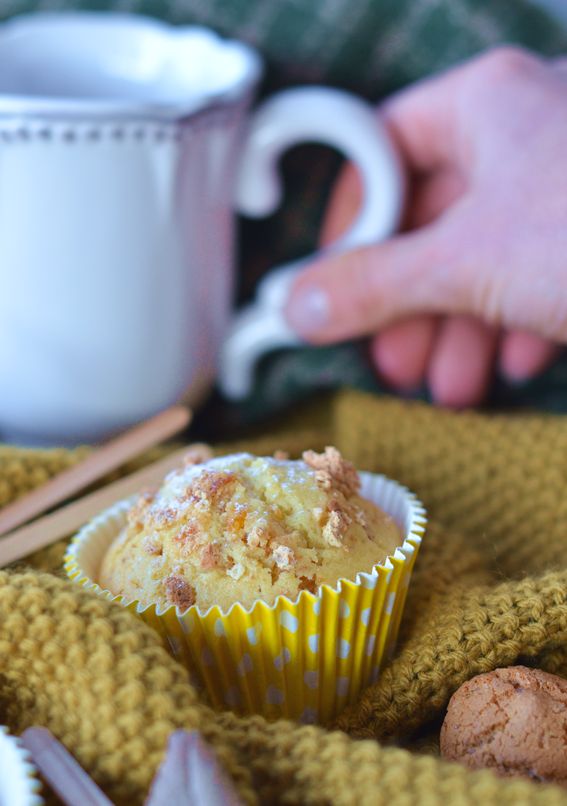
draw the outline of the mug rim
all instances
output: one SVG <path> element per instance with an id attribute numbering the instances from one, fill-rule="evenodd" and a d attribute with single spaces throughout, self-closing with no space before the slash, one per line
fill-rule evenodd
<path id="1" fill-rule="evenodd" d="M 95 21 L 111 30 L 122 30 L 139 33 L 149 32 L 165 39 L 169 37 L 174 41 L 186 37 L 196 42 L 200 40 L 220 53 L 232 50 L 241 59 L 242 67 L 241 76 L 227 80 L 224 87 L 199 90 L 178 101 L 144 100 L 103 96 L 95 98 L 0 91 L 0 118 L 37 118 L 50 120 L 111 119 L 174 122 L 191 117 L 212 108 L 228 106 L 240 101 L 250 93 L 260 80 L 263 70 L 262 60 L 258 52 L 246 43 L 238 40 L 222 37 L 211 29 L 200 25 L 175 25 L 141 14 L 90 11 L 60 12 L 48 11 L 18 15 L 0 24 L 0 52 L 7 43 L 13 43 L 23 36 L 33 40 L 49 29 L 53 33 L 59 26 L 63 31 L 66 26 L 86 27 Z"/>

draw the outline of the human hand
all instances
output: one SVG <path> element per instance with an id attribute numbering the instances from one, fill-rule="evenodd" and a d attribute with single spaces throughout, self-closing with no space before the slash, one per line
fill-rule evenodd
<path id="1" fill-rule="evenodd" d="M 497 48 L 440 76 L 419 83 L 394 97 L 380 110 L 410 170 L 411 192 L 405 232 L 387 241 L 340 255 L 324 257 L 304 271 L 295 284 L 285 313 L 291 325 L 309 341 L 322 344 L 373 333 L 372 358 L 382 375 L 396 387 L 410 390 L 426 379 L 435 400 L 446 405 L 465 406 L 482 401 L 497 357 L 502 374 L 513 380 L 526 380 L 546 367 L 557 354 L 556 342 L 567 343 L 567 71 L 563 60 L 549 62 L 515 48 Z M 326 242 L 333 240 L 346 228 L 358 208 L 361 196 L 356 170 L 347 167 L 338 183 L 322 235 Z"/>

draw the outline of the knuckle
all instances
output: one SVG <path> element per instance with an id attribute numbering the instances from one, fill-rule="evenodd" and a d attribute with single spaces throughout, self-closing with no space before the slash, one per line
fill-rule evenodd
<path id="1" fill-rule="evenodd" d="M 476 282 L 471 289 L 471 309 L 474 314 L 489 324 L 496 326 L 501 324 L 502 320 L 502 289 L 499 283 L 485 273 L 480 273 Z"/>
<path id="2" fill-rule="evenodd" d="M 494 48 L 480 57 L 479 63 L 485 78 L 502 81 L 514 79 L 532 71 L 538 64 L 538 59 L 529 51 L 514 45 L 505 45 Z"/>
<path id="3" fill-rule="evenodd" d="M 434 273 L 435 283 L 431 293 L 443 299 L 450 308 L 465 311 L 471 307 L 471 296 L 479 282 L 478 261 L 475 257 L 477 252 L 473 231 L 468 225 L 466 218 L 457 216 L 453 221 L 450 216 L 436 228 L 436 237 L 429 240 L 429 252 L 426 257 L 428 264 L 435 267 Z"/>
<path id="4" fill-rule="evenodd" d="M 529 293 L 530 307 L 526 306 L 525 301 L 527 297 L 525 285 L 508 300 L 508 316 L 518 319 L 520 310 L 522 317 L 528 315 L 527 328 L 551 339 L 556 339 L 563 343 L 567 342 L 567 298 L 563 295 L 557 293 L 557 280 L 552 278 L 547 272 L 543 272 L 530 282 Z"/>

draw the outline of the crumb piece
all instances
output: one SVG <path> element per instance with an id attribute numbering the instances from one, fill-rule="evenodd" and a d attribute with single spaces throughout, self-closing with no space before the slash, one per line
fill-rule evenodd
<path id="1" fill-rule="evenodd" d="M 196 603 L 196 591 L 183 577 L 176 575 L 169 575 L 163 582 L 166 593 L 166 597 L 170 603 L 175 605 L 184 610 Z"/>
<path id="2" fill-rule="evenodd" d="M 262 519 L 256 523 L 247 536 L 247 543 L 250 547 L 254 548 L 266 546 L 269 541 L 268 525 L 266 520 Z"/>
<path id="3" fill-rule="evenodd" d="M 272 556 L 278 568 L 282 570 L 289 570 L 295 563 L 295 555 L 292 549 L 283 545 L 278 545 L 273 551 Z"/>
<path id="4" fill-rule="evenodd" d="M 348 513 L 339 502 L 336 498 L 332 498 L 329 504 L 328 508 L 330 512 L 336 512 L 339 516 L 343 528 L 345 528 L 352 524 L 352 519 Z"/>
<path id="5" fill-rule="evenodd" d="M 203 443 L 196 443 L 188 447 L 188 450 L 183 459 L 184 466 L 187 467 L 204 463 L 213 458 L 213 452 L 207 444 Z"/>
<path id="6" fill-rule="evenodd" d="M 217 568 L 222 565 L 221 558 L 221 549 L 219 544 L 215 543 L 210 543 L 205 546 L 201 552 L 200 563 L 202 569 L 207 570 L 211 570 Z"/>
<path id="7" fill-rule="evenodd" d="M 145 514 L 155 499 L 156 491 L 145 490 L 139 497 L 128 513 L 127 519 L 129 524 L 132 526 L 143 525 Z"/>
<path id="8" fill-rule="evenodd" d="M 158 539 L 153 535 L 149 535 L 144 538 L 143 543 L 143 548 L 145 552 L 151 555 L 160 556 L 163 552 L 163 547 L 160 543 Z"/>
<path id="9" fill-rule="evenodd" d="M 340 547 L 343 545 L 342 540 L 342 536 L 344 529 L 347 525 L 344 519 L 344 513 L 334 510 L 332 510 L 329 515 L 327 522 L 323 528 L 323 537 L 330 546 L 336 547 Z"/>
<path id="10" fill-rule="evenodd" d="M 298 586 L 299 591 L 306 590 L 314 595 L 317 591 L 316 575 L 309 576 L 311 577 L 304 576 L 300 576 L 300 580 Z"/>
<path id="11" fill-rule="evenodd" d="M 217 503 L 219 499 L 229 494 L 228 488 L 236 481 L 236 477 L 235 473 L 228 471 L 209 471 L 205 470 L 197 476 L 188 489 L 188 493 L 191 498 L 198 501 L 210 503 Z"/>
<path id="12" fill-rule="evenodd" d="M 347 497 L 356 494 L 360 487 L 360 480 L 357 472 L 353 464 L 343 458 L 338 450 L 331 446 L 327 446 L 322 454 L 311 451 L 305 451 L 302 456 L 305 463 L 314 470 L 324 472 L 325 476 L 321 475 L 321 484 L 329 484 L 329 478 L 332 486 L 341 492 Z"/>
<path id="13" fill-rule="evenodd" d="M 195 511 L 201 515 L 205 515 L 210 514 L 211 508 L 211 502 L 202 491 L 197 491 L 192 497 L 191 506 Z"/>
<path id="14" fill-rule="evenodd" d="M 355 521 L 363 528 L 368 531 L 369 525 L 365 514 L 363 510 L 358 506 L 354 506 L 352 510 L 354 514 Z"/>
<path id="15" fill-rule="evenodd" d="M 151 523 L 158 528 L 168 527 L 172 525 L 180 518 L 180 512 L 179 508 L 172 506 L 153 506 L 149 514 Z"/>
<path id="16" fill-rule="evenodd" d="M 228 568 L 226 573 L 235 580 L 239 580 L 243 576 L 244 572 L 244 566 L 240 563 L 233 563 L 232 567 Z"/>
<path id="17" fill-rule="evenodd" d="M 326 491 L 330 491 L 332 487 L 333 483 L 332 477 L 328 471 L 324 470 L 316 470 L 315 476 L 318 486 L 322 489 Z"/>
<path id="18" fill-rule="evenodd" d="M 248 510 L 246 506 L 240 503 L 229 503 L 225 510 L 226 514 L 226 530 L 232 533 L 236 534 L 242 538 L 246 539 L 246 536 L 241 534 L 244 528 L 248 514 Z"/>
<path id="19" fill-rule="evenodd" d="M 312 510 L 313 516 L 315 520 L 318 524 L 320 524 L 323 518 L 324 512 L 325 511 L 321 508 L 317 507 Z"/>
<path id="20" fill-rule="evenodd" d="M 177 542 L 183 544 L 184 548 L 190 551 L 194 548 L 197 543 L 200 536 L 200 530 L 198 525 L 195 521 L 191 520 L 182 526 L 176 534 L 175 534 L 173 539 Z"/>
<path id="21" fill-rule="evenodd" d="M 289 452 L 288 452 L 284 450 L 277 449 L 279 450 L 274 451 L 273 457 L 277 460 L 282 461 L 290 460 L 289 459 Z"/>

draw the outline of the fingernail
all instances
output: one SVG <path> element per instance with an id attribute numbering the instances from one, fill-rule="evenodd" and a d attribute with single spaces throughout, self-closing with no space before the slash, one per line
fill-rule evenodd
<path id="1" fill-rule="evenodd" d="M 316 286 L 308 286 L 292 296 L 292 300 L 288 304 L 286 310 L 286 317 L 291 327 L 300 334 L 305 335 L 314 334 L 329 322 L 330 306 L 327 294 L 320 288 Z"/>

